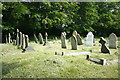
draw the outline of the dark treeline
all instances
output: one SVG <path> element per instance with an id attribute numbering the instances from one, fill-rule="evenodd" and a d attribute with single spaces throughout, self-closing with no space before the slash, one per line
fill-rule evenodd
<path id="1" fill-rule="evenodd" d="M 72 30 L 77 30 L 80 35 L 82 36 L 86 36 L 86 34 L 90 31 L 92 31 L 95 35 L 96 36 L 102 36 L 106 37 L 107 36 L 111 33 L 113 32 L 118 36 L 120 36 L 120 3 L 118 2 L 4 2 L 0 5 L 2 5 L 2 16 L 3 14 L 2 21 L 3 38 L 4 40 L 4 36 L 10 32 L 11 33 L 17 29 L 18 29 L 25 34 L 28 34 L 29 36 L 33 36 L 33 34 L 38 34 L 39 32 L 43 34 L 46 32 L 50 35 L 53 36 L 60 36 L 61 32 L 64 31 L 69 35 L 74 31 Z"/>

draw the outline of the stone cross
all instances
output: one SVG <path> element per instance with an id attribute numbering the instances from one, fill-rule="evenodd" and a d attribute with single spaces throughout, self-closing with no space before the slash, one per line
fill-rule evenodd
<path id="1" fill-rule="evenodd" d="M 47 38 L 48 36 L 47 31 L 45 34 L 45 42 L 48 42 Z"/>
<path id="2" fill-rule="evenodd" d="M 63 31 L 61 34 L 61 47 L 63 48 L 67 48 L 66 43 L 67 45 L 66 40 L 66 36 Z"/>
<path id="3" fill-rule="evenodd" d="M 117 49 L 117 36 L 113 33 L 112 32 L 109 36 L 109 48 L 113 49 Z"/>
<path id="4" fill-rule="evenodd" d="M 94 36 L 92 32 L 90 32 L 87 34 L 86 41 L 86 45 L 89 46 L 93 46 L 93 42 Z"/>
<path id="5" fill-rule="evenodd" d="M 39 33 L 39 43 L 42 44 L 43 44 L 43 38 L 41 33 Z"/>
<path id="6" fill-rule="evenodd" d="M 76 37 L 77 39 L 78 45 L 82 45 L 82 39 L 78 33 Z"/>
<path id="7" fill-rule="evenodd" d="M 35 43 L 38 43 L 38 40 L 35 34 L 34 35 Z"/>
<path id="8" fill-rule="evenodd" d="M 72 35 L 71 40 L 71 44 L 72 50 L 77 50 L 77 40 L 75 35 Z"/>
<path id="9" fill-rule="evenodd" d="M 109 53 L 110 55 L 110 50 L 106 45 L 106 40 L 102 37 L 101 36 L 99 43 L 103 44 L 102 45 L 101 48 L 101 52 L 104 53 Z"/>

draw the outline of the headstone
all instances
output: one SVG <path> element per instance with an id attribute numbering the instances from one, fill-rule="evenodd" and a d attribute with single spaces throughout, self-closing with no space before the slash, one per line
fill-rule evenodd
<path id="1" fill-rule="evenodd" d="M 66 43 L 67 43 L 66 40 L 66 36 L 62 31 L 61 36 L 61 47 L 63 48 L 67 48 Z"/>
<path id="2" fill-rule="evenodd" d="M 71 40 L 71 44 L 72 50 L 77 50 L 77 40 L 75 35 L 72 35 Z"/>
<path id="3" fill-rule="evenodd" d="M 6 43 L 8 43 L 8 38 L 6 34 Z"/>
<path id="4" fill-rule="evenodd" d="M 89 46 L 93 46 L 93 42 L 94 36 L 92 32 L 90 32 L 87 34 L 86 41 L 86 45 Z"/>
<path id="5" fill-rule="evenodd" d="M 20 32 L 19 35 L 19 46 L 21 49 L 22 45 L 22 32 Z"/>
<path id="6" fill-rule="evenodd" d="M 72 35 L 78 36 L 76 35 L 78 34 L 76 30 L 74 30 Z"/>
<path id="7" fill-rule="evenodd" d="M 22 50 L 25 50 L 26 45 L 25 42 L 25 36 L 26 35 L 22 34 Z"/>
<path id="8" fill-rule="evenodd" d="M 57 40 L 57 37 L 55 37 L 55 40 Z"/>
<path id="9" fill-rule="evenodd" d="M 11 43 L 11 37 L 10 32 L 8 38 L 8 43 Z"/>
<path id="10" fill-rule="evenodd" d="M 34 35 L 35 43 L 38 43 L 38 40 L 35 34 Z"/>
<path id="11" fill-rule="evenodd" d="M 39 33 L 39 43 L 42 44 L 43 44 L 43 38 L 41 33 Z"/>
<path id="12" fill-rule="evenodd" d="M 77 39 L 78 45 L 82 45 L 82 39 L 78 33 L 76 37 Z"/>
<path id="13" fill-rule="evenodd" d="M 25 47 L 26 49 L 29 45 L 29 40 L 28 35 L 25 35 Z"/>
<path id="14" fill-rule="evenodd" d="M 16 45 L 19 46 L 19 29 L 17 29 L 16 40 Z"/>
<path id="15" fill-rule="evenodd" d="M 101 52 L 104 53 L 109 53 L 110 55 L 110 50 L 106 45 L 106 40 L 102 37 L 101 36 L 99 43 L 103 44 L 102 45 L 101 48 Z"/>
<path id="16" fill-rule="evenodd" d="M 17 40 L 13 39 L 13 45 L 16 45 L 16 41 Z"/>
<path id="17" fill-rule="evenodd" d="M 45 42 L 48 42 L 48 38 L 47 40 L 48 35 L 46 31 L 45 36 Z"/>
<path id="18" fill-rule="evenodd" d="M 117 49 L 117 36 L 113 33 L 112 32 L 109 36 L 109 48 L 113 49 Z"/>

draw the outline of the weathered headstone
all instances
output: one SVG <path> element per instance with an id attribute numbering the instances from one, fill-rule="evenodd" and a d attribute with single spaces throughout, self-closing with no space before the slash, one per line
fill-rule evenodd
<path id="1" fill-rule="evenodd" d="M 25 35 L 25 47 L 26 49 L 29 45 L 29 40 L 28 35 Z"/>
<path id="2" fill-rule="evenodd" d="M 21 48 L 22 44 L 22 32 L 20 32 L 19 35 L 19 48 Z"/>
<path id="3" fill-rule="evenodd" d="M 77 39 L 78 45 L 82 45 L 82 39 L 78 33 L 76 37 Z"/>
<path id="4" fill-rule="evenodd" d="M 113 33 L 112 32 L 109 36 L 109 48 L 113 49 L 117 49 L 117 36 Z"/>
<path id="5" fill-rule="evenodd" d="M 19 29 L 17 29 L 16 38 L 16 45 L 19 46 Z"/>
<path id="6" fill-rule="evenodd" d="M 48 42 L 48 38 L 47 40 L 48 35 L 46 31 L 45 36 L 45 42 Z"/>
<path id="7" fill-rule="evenodd" d="M 94 36 L 92 32 L 90 32 L 87 34 L 86 41 L 86 45 L 89 46 L 93 46 L 93 42 Z"/>
<path id="8" fill-rule="evenodd" d="M 38 43 L 38 40 L 35 34 L 34 35 L 35 43 Z"/>
<path id="9" fill-rule="evenodd" d="M 8 38 L 8 43 L 11 43 L 11 37 L 10 32 Z"/>
<path id="10" fill-rule="evenodd" d="M 24 52 L 26 45 L 25 40 L 25 36 L 26 35 L 22 34 L 22 49 Z"/>
<path id="11" fill-rule="evenodd" d="M 61 36 L 61 47 L 63 48 L 67 48 L 66 43 L 66 36 L 62 31 Z"/>
<path id="12" fill-rule="evenodd" d="M 74 30 L 72 34 L 73 35 L 77 36 L 77 34 L 78 34 L 76 30 Z"/>
<path id="13" fill-rule="evenodd" d="M 39 43 L 42 44 L 43 44 L 43 38 L 41 33 L 39 33 Z"/>
<path id="14" fill-rule="evenodd" d="M 71 40 L 71 44 L 72 50 L 77 50 L 77 40 L 75 35 L 72 35 Z"/>
<path id="15" fill-rule="evenodd" d="M 110 50 L 106 45 L 106 40 L 102 37 L 101 36 L 99 43 L 103 44 L 102 45 L 101 48 L 101 52 L 104 53 L 109 53 L 110 55 Z"/>

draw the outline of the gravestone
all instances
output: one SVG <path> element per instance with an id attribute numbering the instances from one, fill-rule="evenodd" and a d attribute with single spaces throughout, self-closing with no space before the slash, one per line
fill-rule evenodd
<path id="1" fill-rule="evenodd" d="M 19 48 L 21 48 L 22 44 L 22 32 L 19 32 Z"/>
<path id="2" fill-rule="evenodd" d="M 16 38 L 16 45 L 19 46 L 19 29 L 17 29 Z"/>
<path id="3" fill-rule="evenodd" d="M 48 38 L 47 40 L 48 35 L 46 31 L 45 36 L 45 42 L 48 42 Z"/>
<path id="4" fill-rule="evenodd" d="M 86 45 L 89 46 L 93 46 L 93 42 L 94 36 L 92 32 L 90 32 L 87 34 L 86 41 Z"/>
<path id="5" fill-rule="evenodd" d="M 25 47 L 26 49 L 29 45 L 29 40 L 28 35 L 25 35 Z"/>
<path id="6" fill-rule="evenodd" d="M 67 48 L 66 43 L 66 36 L 63 31 L 61 34 L 61 47 L 63 48 Z"/>
<path id="7" fill-rule="evenodd" d="M 43 38 L 41 33 L 39 33 L 39 43 L 42 44 L 43 44 Z"/>
<path id="8" fill-rule="evenodd" d="M 25 42 L 25 36 L 26 35 L 22 34 L 22 50 L 25 50 L 26 45 Z"/>
<path id="9" fill-rule="evenodd" d="M 8 38 L 6 34 L 6 43 L 8 43 Z"/>
<path id="10" fill-rule="evenodd" d="M 77 36 L 77 34 L 78 34 L 76 30 L 74 30 L 72 34 L 73 35 Z"/>
<path id="11" fill-rule="evenodd" d="M 8 39 L 8 43 L 11 43 L 11 36 L 9 32 Z"/>
<path id="12" fill-rule="evenodd" d="M 75 35 L 72 35 L 71 40 L 71 44 L 72 50 L 77 50 L 77 40 Z"/>
<path id="13" fill-rule="evenodd" d="M 16 45 L 16 41 L 17 40 L 13 39 L 13 45 Z"/>
<path id="14" fill-rule="evenodd" d="M 117 49 L 117 36 L 113 33 L 112 32 L 109 36 L 109 48 L 113 49 Z"/>
<path id="15" fill-rule="evenodd" d="M 101 48 L 101 52 L 104 53 L 109 53 L 110 55 L 110 50 L 106 45 L 106 40 L 102 37 L 101 36 L 99 43 L 103 44 L 102 45 Z"/>
<path id="16" fill-rule="evenodd" d="M 34 35 L 35 43 L 38 43 L 38 40 L 35 34 Z"/>
<path id="17" fill-rule="evenodd" d="M 78 45 L 82 45 L 82 39 L 78 33 L 76 37 L 77 39 Z"/>

